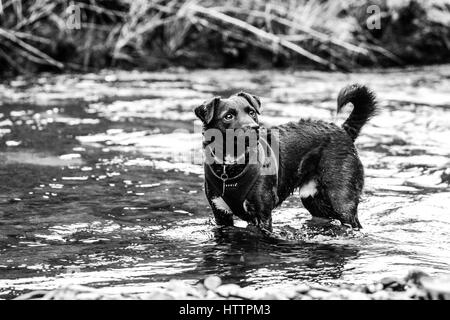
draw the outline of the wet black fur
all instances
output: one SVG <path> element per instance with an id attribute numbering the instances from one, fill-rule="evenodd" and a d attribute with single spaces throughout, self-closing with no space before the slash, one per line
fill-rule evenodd
<path id="1" fill-rule="evenodd" d="M 357 211 L 364 182 L 363 167 L 353 142 L 357 137 L 363 125 L 375 114 L 376 108 L 375 95 L 365 86 L 355 84 L 343 88 L 338 96 L 338 113 L 346 103 L 352 103 L 354 107 L 349 117 L 341 127 L 323 121 L 303 120 L 287 123 L 273 128 L 279 130 L 279 174 L 277 183 L 273 176 L 260 176 L 246 198 L 247 212 L 238 217 L 258 226 L 264 230 L 271 230 L 272 226 L 271 212 L 298 188 L 314 179 L 317 183 L 317 194 L 302 199 L 303 205 L 313 216 L 338 220 L 355 228 L 361 228 Z M 258 115 L 262 106 L 258 98 L 248 93 L 240 93 L 227 99 L 216 97 L 196 108 L 195 113 L 203 121 L 204 129 L 216 128 L 224 132 L 228 128 L 258 128 L 259 124 L 257 117 L 248 118 L 248 110 L 255 110 Z M 214 214 L 216 221 L 219 225 L 233 225 L 233 216 L 216 207 L 212 200 L 220 196 L 205 181 L 205 192 Z M 234 123 L 224 123 L 222 116 L 229 109 L 235 110 L 236 115 Z M 244 165 L 227 165 L 227 172 L 235 175 L 243 169 Z M 222 165 L 215 165 L 214 169 L 220 174 Z"/>

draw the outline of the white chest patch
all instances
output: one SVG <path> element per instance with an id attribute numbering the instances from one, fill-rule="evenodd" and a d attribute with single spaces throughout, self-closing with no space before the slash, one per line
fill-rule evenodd
<path id="1" fill-rule="evenodd" d="M 216 208 L 216 209 L 226 212 L 224 213 L 232 214 L 232 211 L 226 203 L 222 198 L 223 197 L 212 198 L 212 202 Z"/>
<path id="2" fill-rule="evenodd" d="M 310 196 L 313 197 L 317 192 L 317 184 L 315 180 L 311 180 L 305 184 L 300 188 L 300 197 L 302 198 L 306 198 Z"/>
<path id="3" fill-rule="evenodd" d="M 229 164 L 233 163 L 234 159 L 233 157 L 227 154 L 225 157 L 225 163 L 229 163 Z"/>

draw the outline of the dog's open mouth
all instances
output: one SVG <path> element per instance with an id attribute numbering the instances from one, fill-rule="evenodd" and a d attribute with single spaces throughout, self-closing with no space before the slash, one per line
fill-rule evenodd
<path id="1" fill-rule="evenodd" d="M 234 131 L 233 136 L 225 136 L 226 144 L 228 147 L 232 144 L 234 147 L 232 154 L 227 150 L 232 148 L 226 148 L 227 155 L 233 155 L 237 157 L 242 156 L 244 153 L 248 155 L 251 151 L 256 149 L 259 142 L 259 129 L 238 129 Z"/>
<path id="2" fill-rule="evenodd" d="M 222 143 L 216 139 L 205 148 L 205 155 L 207 164 L 221 164 L 219 165 L 228 164 L 249 164 L 251 163 L 256 164 L 258 160 L 259 132 L 257 129 L 238 129 L 234 130 L 226 130 L 225 134 L 223 134 Z"/>

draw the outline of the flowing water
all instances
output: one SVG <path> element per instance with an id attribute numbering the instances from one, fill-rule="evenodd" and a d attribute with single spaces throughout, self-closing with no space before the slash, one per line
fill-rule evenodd
<path id="1" fill-rule="evenodd" d="M 185 71 L 181 70 L 153 73 L 103 71 L 98 74 L 72 75 L 44 75 L 37 78 L 19 78 L 0 84 L 0 297 L 10 298 L 31 290 L 50 289 L 66 284 L 80 284 L 128 292 L 144 292 L 174 278 L 193 284 L 208 275 L 217 274 L 226 282 L 259 288 L 295 285 L 302 281 L 325 283 L 365 283 L 387 276 L 404 276 L 410 269 L 420 269 L 433 275 L 450 274 L 450 167 L 450 65 L 416 69 L 373 71 L 350 74 L 315 72 L 217 70 Z M 336 97 L 340 88 L 351 81 L 365 83 L 374 89 L 380 99 L 380 112 L 363 130 L 357 142 L 366 175 L 366 185 L 359 211 L 360 220 L 364 228 L 359 232 L 346 230 L 335 224 L 312 221 L 296 193 L 273 212 L 274 232 L 272 237 L 263 237 L 239 220 L 233 228 L 220 229 L 215 226 L 203 190 L 203 172 L 198 157 L 201 146 L 201 137 L 192 109 L 213 95 L 227 96 L 243 89 L 262 97 L 263 111 L 262 121 L 268 126 L 302 118 L 321 119 L 341 123 L 346 115 L 335 115 Z"/>

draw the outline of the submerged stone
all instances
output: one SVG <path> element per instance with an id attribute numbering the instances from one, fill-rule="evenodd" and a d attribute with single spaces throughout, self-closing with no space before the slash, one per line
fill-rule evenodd
<path id="1" fill-rule="evenodd" d="M 204 285 L 207 289 L 212 290 L 214 290 L 221 285 L 221 281 L 220 277 L 216 276 L 210 276 L 204 280 Z"/>

